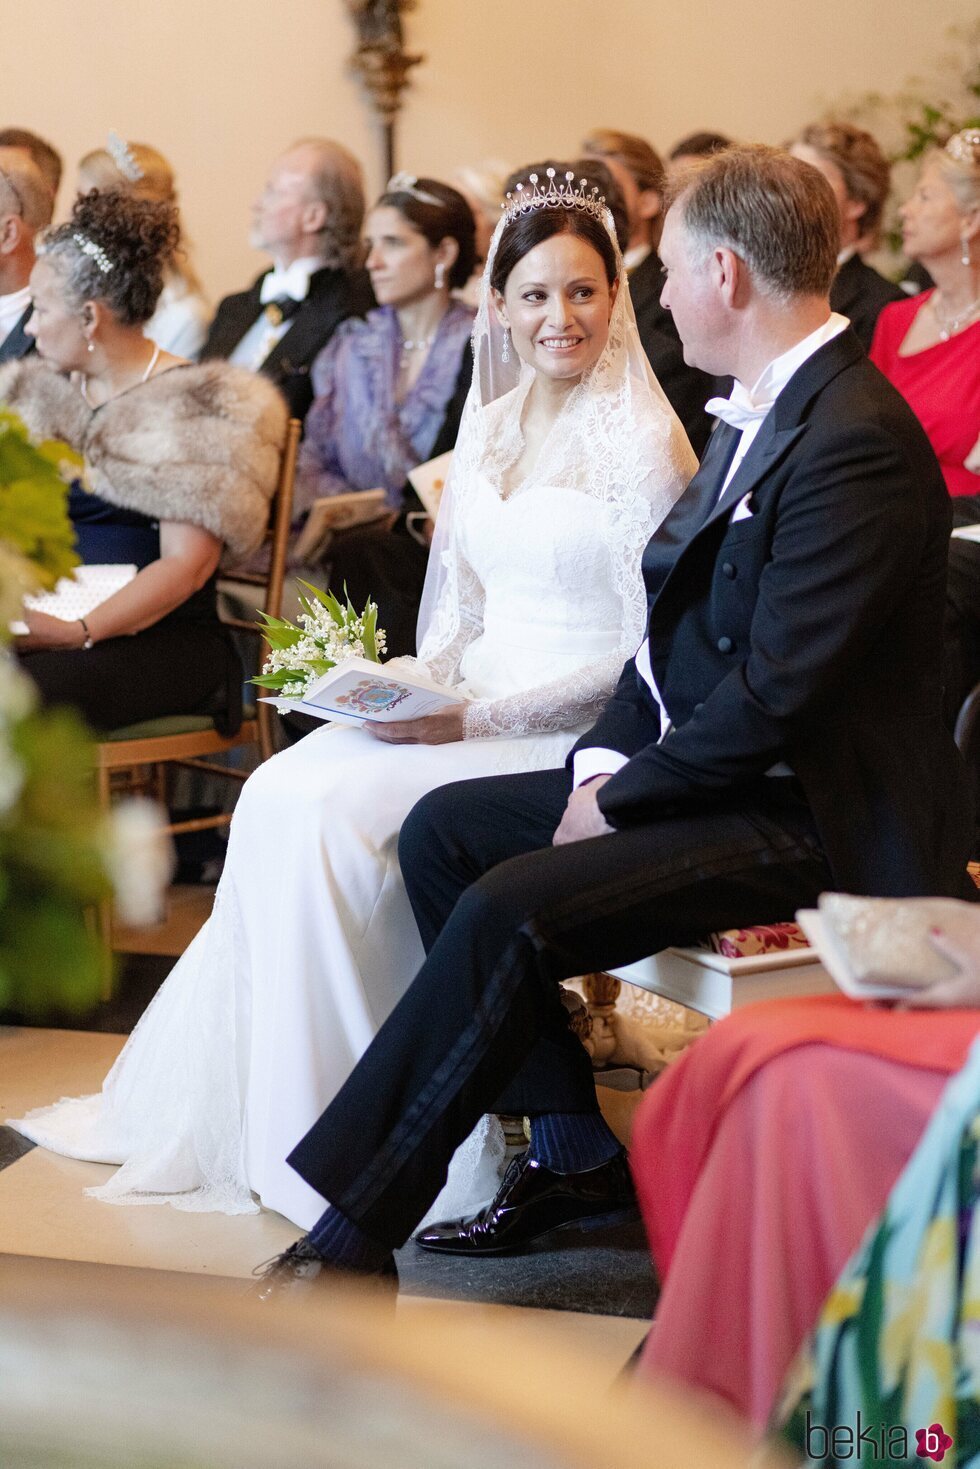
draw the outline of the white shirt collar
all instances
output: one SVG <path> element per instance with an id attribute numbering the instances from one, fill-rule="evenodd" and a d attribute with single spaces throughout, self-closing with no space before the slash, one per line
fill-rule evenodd
<path id="1" fill-rule="evenodd" d="M 310 279 L 315 272 L 323 268 L 324 262 L 321 257 L 303 257 L 294 261 L 287 267 L 277 265 L 263 278 L 260 290 L 260 299 L 264 305 L 285 295 L 296 301 L 305 300 L 309 290 Z"/>
<path id="2" fill-rule="evenodd" d="M 839 268 L 848 262 L 857 252 L 857 246 L 853 243 L 844 247 L 838 252 L 837 259 L 837 264 Z"/>
<path id="3" fill-rule="evenodd" d="M 629 274 L 633 271 L 650 255 L 652 248 L 648 242 L 626 249 L 623 257 L 624 265 Z"/>
<path id="4" fill-rule="evenodd" d="M 736 378 L 731 396 L 732 401 L 742 403 L 745 407 L 760 408 L 764 405 L 771 405 L 799 368 L 821 347 L 845 330 L 849 324 L 849 319 L 838 313 L 831 312 L 824 324 L 768 364 L 749 391 Z"/>
<path id="5" fill-rule="evenodd" d="M 28 308 L 30 304 L 30 286 L 25 286 L 19 290 L 0 296 L 0 341 L 4 340 Z"/>

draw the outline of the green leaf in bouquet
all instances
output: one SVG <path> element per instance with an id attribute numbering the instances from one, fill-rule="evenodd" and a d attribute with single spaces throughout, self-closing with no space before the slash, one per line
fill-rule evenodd
<path id="1" fill-rule="evenodd" d="M 296 670 L 282 670 L 272 673 L 263 673 L 249 679 L 248 683 L 276 692 L 281 691 L 285 686 L 298 680 L 303 675 Z"/>
<path id="2" fill-rule="evenodd" d="M 336 666 L 336 661 L 328 658 L 305 659 L 305 666 L 309 668 L 318 677 L 324 675 Z"/>
<path id="3" fill-rule="evenodd" d="M 271 617 L 264 612 L 260 612 L 261 623 L 257 625 L 265 639 L 274 650 L 279 651 L 295 646 L 303 637 L 303 631 L 285 619 Z"/>
<path id="4" fill-rule="evenodd" d="M 380 662 L 377 650 L 376 636 L 377 632 L 378 607 L 370 600 L 365 607 L 363 622 L 364 629 L 362 637 L 362 644 L 365 657 L 374 662 Z"/>
<path id="5" fill-rule="evenodd" d="M 329 591 L 324 591 L 313 584 L 298 579 L 298 584 L 306 588 L 312 594 L 316 601 L 327 610 L 331 618 L 339 628 L 343 628 L 345 624 L 343 612 L 335 596 Z"/>

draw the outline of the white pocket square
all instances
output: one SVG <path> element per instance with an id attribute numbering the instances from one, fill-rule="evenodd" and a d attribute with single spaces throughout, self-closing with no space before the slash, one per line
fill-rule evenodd
<path id="1" fill-rule="evenodd" d="M 754 512 L 750 506 L 752 492 L 750 491 L 738 502 L 734 509 L 730 518 L 730 523 L 752 517 Z"/>

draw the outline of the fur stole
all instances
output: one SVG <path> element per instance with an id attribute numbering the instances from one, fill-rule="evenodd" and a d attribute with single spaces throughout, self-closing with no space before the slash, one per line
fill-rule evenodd
<path id="1" fill-rule="evenodd" d="M 221 361 L 176 367 L 135 386 L 93 411 L 68 379 L 34 357 L 0 367 L 0 401 L 22 416 L 33 438 L 62 440 L 85 457 L 85 487 L 113 504 L 163 520 L 195 523 L 219 537 L 236 557 L 249 554 L 260 544 L 276 487 L 287 422 L 287 408 L 277 389 L 266 379 Z"/>

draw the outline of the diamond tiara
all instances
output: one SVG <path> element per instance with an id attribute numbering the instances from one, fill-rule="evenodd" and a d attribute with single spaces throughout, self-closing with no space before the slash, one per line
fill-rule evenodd
<path id="1" fill-rule="evenodd" d="M 100 246 L 82 233 L 76 232 L 71 236 L 82 253 L 94 260 L 101 274 L 108 274 L 114 267 L 114 263 Z"/>
<path id="2" fill-rule="evenodd" d="M 946 153 L 956 161 L 968 164 L 980 164 L 980 128 L 968 128 L 961 131 L 950 138 L 945 146 Z"/>
<path id="3" fill-rule="evenodd" d="M 107 137 L 106 150 L 122 176 L 132 183 L 138 182 L 144 178 L 144 171 L 137 161 L 128 143 L 114 131 L 110 131 Z"/>
<path id="4" fill-rule="evenodd" d="M 589 187 L 586 179 L 581 178 L 576 188 L 574 171 L 565 172 L 564 181 L 556 182 L 556 169 L 549 166 L 546 170 L 547 188 L 540 188 L 538 173 L 528 175 L 529 190 L 522 182 L 517 184 L 514 191 L 508 193 L 501 207 L 508 219 L 525 214 L 538 208 L 553 207 L 571 209 L 587 213 L 604 223 L 608 211 L 605 199 L 599 192 L 598 186 Z"/>

